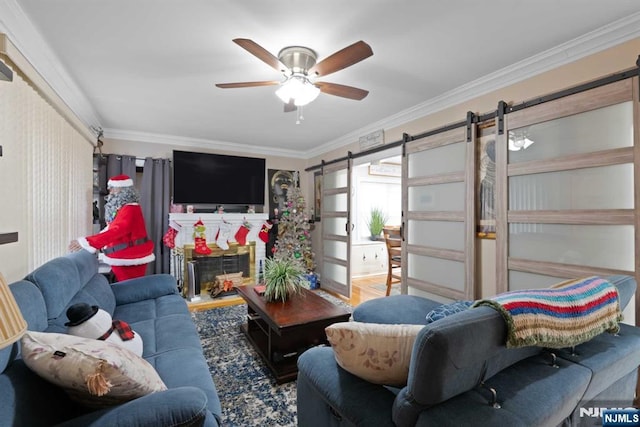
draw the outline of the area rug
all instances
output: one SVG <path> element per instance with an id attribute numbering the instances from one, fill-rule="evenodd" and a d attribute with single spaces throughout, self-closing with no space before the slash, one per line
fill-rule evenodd
<path id="1" fill-rule="evenodd" d="M 247 308 L 244 304 L 191 313 L 199 333 L 205 356 L 221 402 L 222 410 L 222 425 L 227 426 L 297 426 L 296 381 L 278 385 L 272 377 L 268 368 L 262 361 L 240 330 L 240 325 L 246 321 Z M 341 300 L 319 289 L 318 294 L 338 305 L 351 308 Z"/>

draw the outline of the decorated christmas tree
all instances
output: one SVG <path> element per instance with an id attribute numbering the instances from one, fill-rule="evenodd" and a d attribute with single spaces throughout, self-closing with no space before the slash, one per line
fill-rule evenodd
<path id="1" fill-rule="evenodd" d="M 306 211 L 306 205 L 305 200 L 298 185 L 298 172 L 294 173 L 294 182 L 292 186 L 288 188 L 285 209 L 281 213 L 278 227 L 278 240 L 275 247 L 274 259 L 291 259 L 299 262 L 307 273 L 313 272 L 315 268 L 314 257 L 312 250 L 310 228 L 308 215 Z"/>

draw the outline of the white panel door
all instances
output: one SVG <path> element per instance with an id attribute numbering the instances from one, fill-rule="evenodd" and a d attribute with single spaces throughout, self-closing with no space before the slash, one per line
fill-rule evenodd
<path id="1" fill-rule="evenodd" d="M 496 212 L 497 244 L 497 278 L 498 292 L 545 287 L 563 280 L 592 275 L 637 274 L 639 235 L 637 228 L 638 217 L 635 199 L 638 193 L 636 186 L 638 139 L 634 123 L 637 105 L 632 79 L 628 79 L 506 114 L 503 131 L 496 139 L 497 199 L 499 208 Z"/>
<path id="2" fill-rule="evenodd" d="M 321 212 L 322 224 L 323 260 L 321 282 L 322 288 L 350 298 L 351 283 L 350 263 L 351 241 L 350 237 L 352 228 L 350 215 L 351 173 L 351 159 L 348 159 L 323 167 L 322 214 Z"/>
<path id="3" fill-rule="evenodd" d="M 441 299 L 475 299 L 475 143 L 476 125 L 470 123 L 469 127 L 463 126 L 406 143 L 403 161 L 403 246 L 402 293 L 425 292 Z"/>

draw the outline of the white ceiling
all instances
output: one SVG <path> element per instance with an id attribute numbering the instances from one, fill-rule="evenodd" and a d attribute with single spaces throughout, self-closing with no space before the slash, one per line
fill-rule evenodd
<path id="1" fill-rule="evenodd" d="M 640 35 L 640 1 L 636 0 L 485 0 L 410 1 L 360 0 L 328 0 L 312 2 L 287 0 L 107 0 L 0 0 L 0 27 L 88 126 L 103 127 L 107 137 L 156 142 L 169 142 L 228 148 L 228 143 L 245 145 L 238 151 L 289 154 L 306 157 L 352 142 L 369 132 L 401 123 L 542 71 Z M 355 101 L 324 94 L 304 109 L 305 120 L 296 126 L 296 113 L 285 113 L 273 86 L 236 89 L 216 89 L 215 83 L 282 79 L 280 74 L 232 42 L 234 38 L 250 38 L 276 56 L 281 47 L 300 44 L 316 50 L 319 60 L 361 39 L 372 47 L 374 56 L 320 80 L 362 88 L 371 91 L 363 101 Z"/>

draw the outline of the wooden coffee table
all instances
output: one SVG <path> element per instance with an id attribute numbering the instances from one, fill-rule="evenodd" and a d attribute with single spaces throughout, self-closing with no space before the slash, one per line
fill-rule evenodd
<path id="1" fill-rule="evenodd" d="M 293 380 L 297 377 L 297 357 L 310 347 L 328 343 L 324 329 L 333 323 L 347 321 L 350 317 L 351 313 L 346 309 L 336 305 L 304 288 L 301 294 L 295 296 L 284 302 L 265 302 L 264 297 L 257 294 L 254 290 L 254 284 L 236 287 L 239 294 L 246 302 L 248 307 L 247 322 L 240 327 L 272 372 L 278 384 Z"/>

